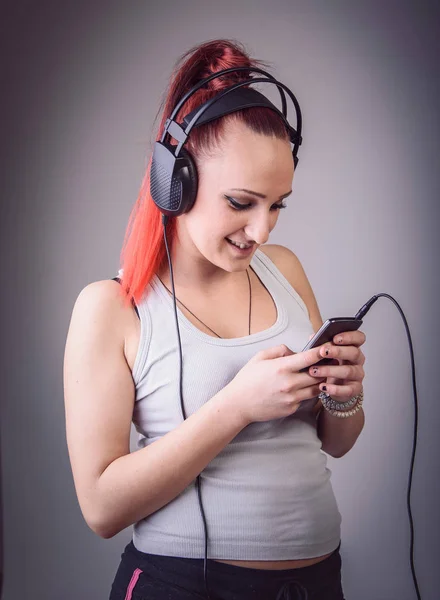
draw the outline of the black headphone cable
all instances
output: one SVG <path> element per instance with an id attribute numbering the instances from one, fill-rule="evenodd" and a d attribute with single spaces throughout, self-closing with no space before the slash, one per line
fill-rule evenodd
<path id="1" fill-rule="evenodd" d="M 180 332 L 178 321 L 176 300 L 173 271 L 171 258 L 166 233 L 166 226 L 169 216 L 162 214 L 162 219 L 165 245 L 169 263 L 170 273 L 175 319 L 179 345 L 180 378 L 179 389 L 180 394 L 181 410 L 185 421 L 187 419 L 183 401 L 183 383 L 182 379 L 183 361 Z M 201 479 L 199 474 L 196 479 L 196 486 L 198 497 L 200 510 L 202 517 L 204 527 L 205 539 L 204 566 L 204 581 L 206 594 L 208 600 L 211 600 L 208 584 L 207 563 L 207 551 L 208 539 L 207 524 L 201 497 Z"/>

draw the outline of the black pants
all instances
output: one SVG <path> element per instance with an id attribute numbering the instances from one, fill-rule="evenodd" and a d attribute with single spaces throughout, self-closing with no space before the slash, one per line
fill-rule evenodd
<path id="1" fill-rule="evenodd" d="M 344 600 L 341 581 L 341 559 L 339 551 L 340 546 L 326 559 L 309 567 L 281 570 L 266 570 L 235 566 L 208 560 L 208 584 L 211 600 Z M 148 554 L 138 551 L 131 540 L 125 548 L 111 588 L 109 600 L 206 600 L 203 572 L 204 560 Z"/>

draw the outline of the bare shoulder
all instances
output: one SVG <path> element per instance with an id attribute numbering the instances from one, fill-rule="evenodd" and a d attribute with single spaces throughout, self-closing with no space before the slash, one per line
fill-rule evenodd
<path id="1" fill-rule="evenodd" d="M 107 310 L 112 308 L 116 310 L 122 307 L 122 296 L 120 292 L 120 284 L 116 281 L 109 279 L 90 282 L 81 290 L 77 298 L 75 305 L 87 306 L 89 305 L 92 307 L 104 303 L 103 307 Z"/>
<path id="2" fill-rule="evenodd" d="M 75 301 L 72 313 L 72 321 L 85 328 L 100 326 L 104 328 L 108 331 L 108 335 L 114 339 L 118 338 L 123 346 L 125 340 L 128 315 L 134 310 L 124 305 L 123 299 L 120 288 L 120 284 L 116 281 L 109 279 L 91 282 L 82 289 Z"/>
<path id="3" fill-rule="evenodd" d="M 316 298 L 304 269 L 297 255 L 291 250 L 283 245 L 273 244 L 266 244 L 258 248 L 268 256 L 295 290 L 299 294 L 306 305 L 309 315 L 310 320 L 313 326 L 315 333 L 320 328 L 323 322 L 319 309 Z"/>
<path id="4" fill-rule="evenodd" d="M 95 281 L 86 285 L 80 292 L 74 305 L 78 305 L 82 307 L 90 306 L 92 308 L 95 306 L 102 306 L 105 310 L 112 309 L 117 310 L 117 308 L 122 306 L 122 297 L 119 289 L 120 285 L 118 282 L 110 279 L 103 280 Z"/>

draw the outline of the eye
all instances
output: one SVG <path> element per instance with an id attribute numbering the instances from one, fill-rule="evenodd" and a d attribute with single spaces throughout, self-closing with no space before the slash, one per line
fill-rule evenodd
<path id="1" fill-rule="evenodd" d="M 252 204 L 242 204 L 236 201 L 231 197 L 224 195 L 224 197 L 228 200 L 229 204 L 233 209 L 241 211 L 243 210 L 247 210 L 253 206 Z M 279 210 L 285 208 L 287 208 L 287 205 L 284 201 L 280 203 L 276 203 L 272 205 L 271 210 Z"/>

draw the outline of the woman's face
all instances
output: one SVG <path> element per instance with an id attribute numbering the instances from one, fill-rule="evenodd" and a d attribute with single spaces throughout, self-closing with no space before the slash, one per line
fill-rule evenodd
<path id="1" fill-rule="evenodd" d="M 287 204 L 283 197 L 290 195 L 294 170 L 290 142 L 254 133 L 239 121 L 228 124 L 221 149 L 215 157 L 206 159 L 198 167 L 199 182 L 196 200 L 192 210 L 178 218 L 179 239 L 189 253 L 199 259 L 203 258 L 227 272 L 243 271 L 248 265 L 257 247 L 266 243 L 278 219 L 281 205 Z M 230 244 L 227 239 L 253 246 L 248 252 L 242 252 Z M 235 207 L 241 204 L 245 209 Z M 256 192 L 259 196 L 249 193 Z"/>

